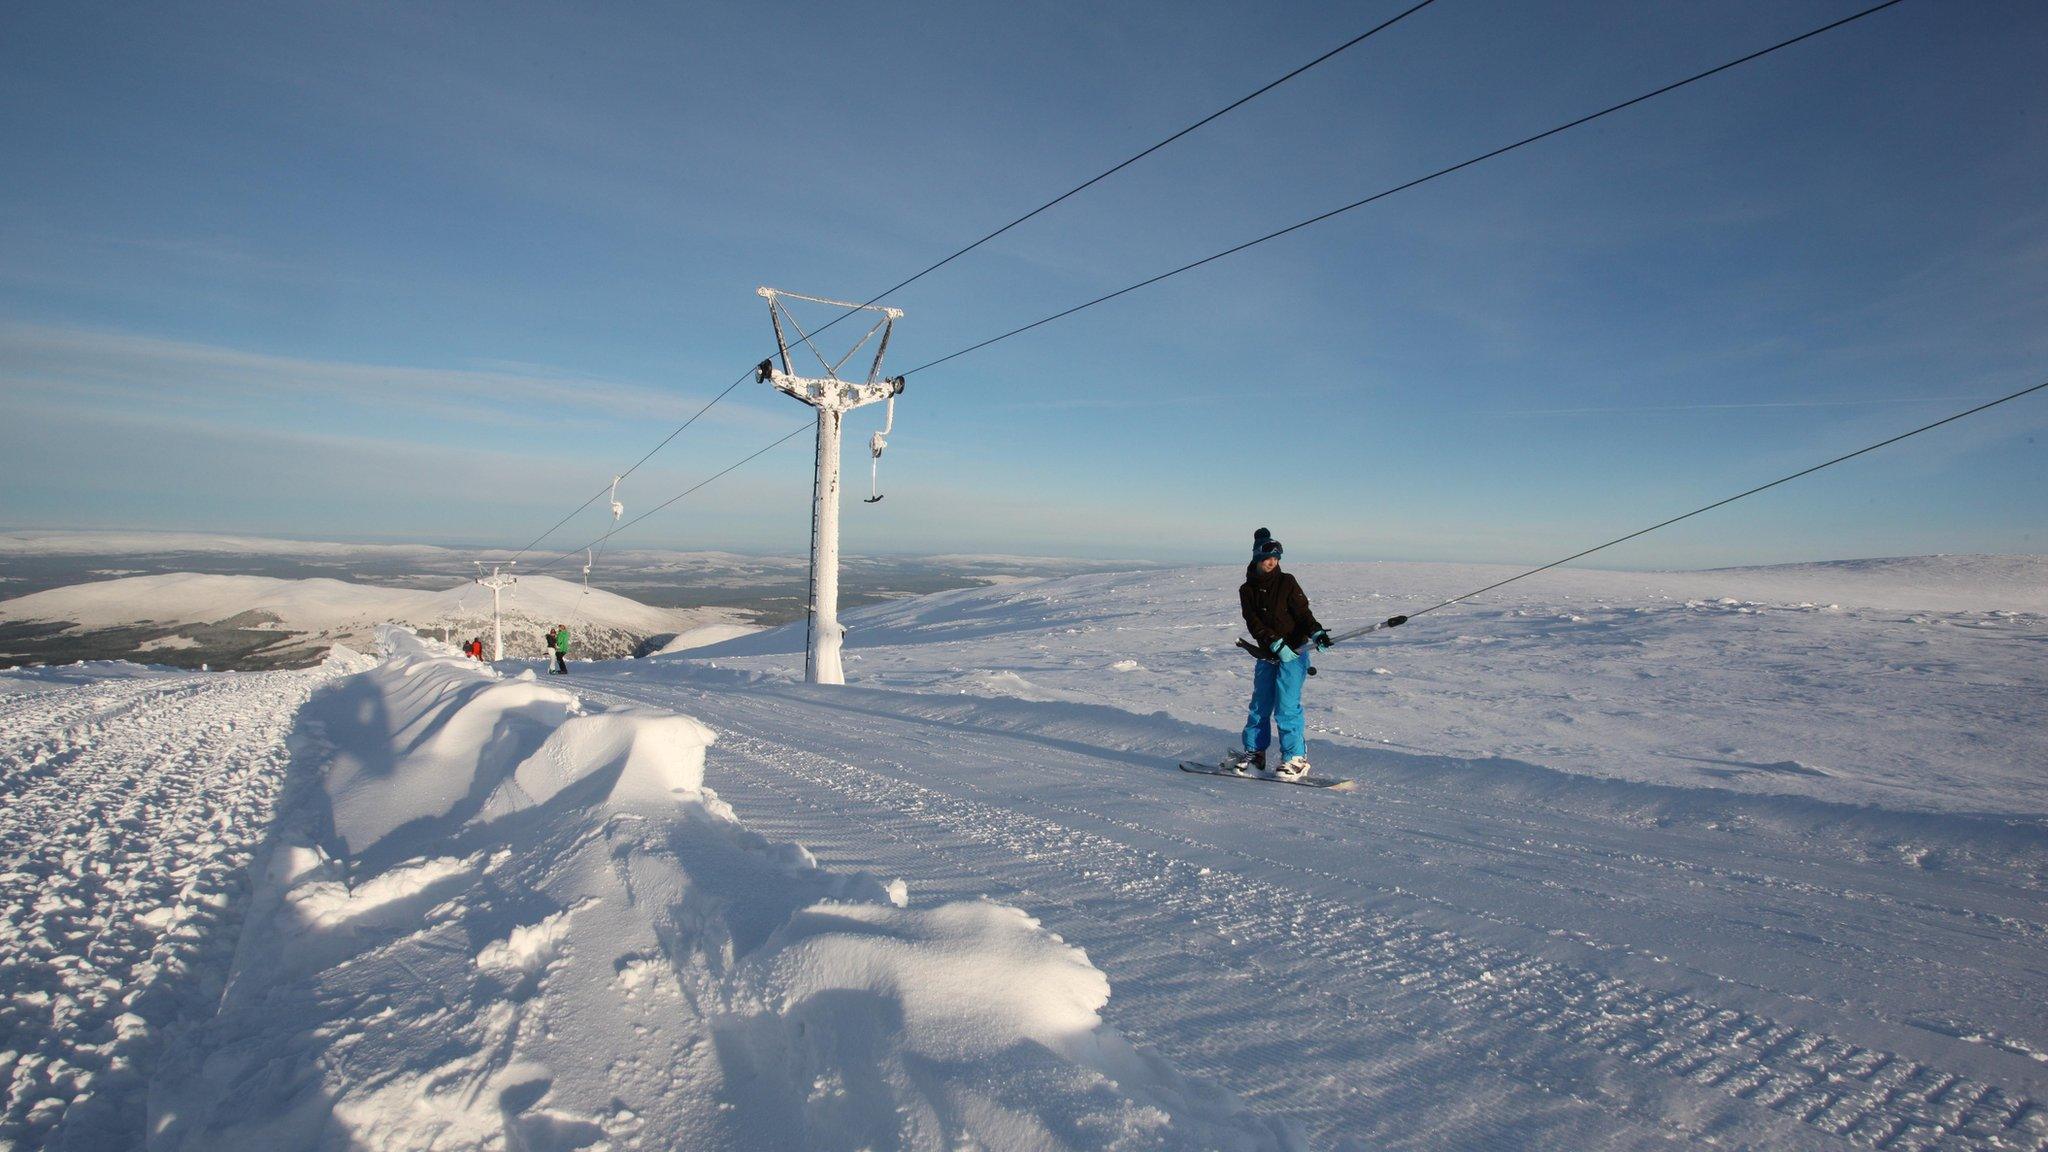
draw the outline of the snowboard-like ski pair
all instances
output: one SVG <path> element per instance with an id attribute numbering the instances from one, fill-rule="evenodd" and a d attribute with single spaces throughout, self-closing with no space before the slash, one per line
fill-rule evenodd
<path id="1" fill-rule="evenodd" d="M 1354 780 L 1309 775 L 1293 778 L 1287 778 L 1253 772 L 1235 772 L 1219 763 L 1184 760 L 1177 765 L 1185 772 L 1280 783 L 1333 790 L 1352 790 L 1356 786 Z"/>

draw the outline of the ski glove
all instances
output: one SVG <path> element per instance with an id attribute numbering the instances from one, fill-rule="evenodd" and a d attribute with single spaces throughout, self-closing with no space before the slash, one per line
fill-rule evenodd
<path id="1" fill-rule="evenodd" d="M 1317 630 L 1311 638 L 1318 649 L 1327 649 L 1335 643 L 1331 638 L 1326 630 Z"/>
<path id="2" fill-rule="evenodd" d="M 1283 640 L 1274 640 L 1270 646 L 1282 664 L 1290 663 L 1298 658 L 1297 651 L 1287 646 Z"/>

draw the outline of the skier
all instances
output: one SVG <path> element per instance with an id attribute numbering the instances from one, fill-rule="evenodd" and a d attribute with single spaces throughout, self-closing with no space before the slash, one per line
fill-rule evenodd
<path id="1" fill-rule="evenodd" d="M 1306 775 L 1311 768 L 1305 754 L 1304 723 L 1300 694 L 1311 664 L 1308 647 L 1327 648 L 1331 643 L 1327 632 L 1314 617 L 1308 599 L 1293 576 L 1279 570 L 1284 547 L 1265 527 L 1255 532 L 1253 555 L 1239 592 L 1241 612 L 1257 646 L 1269 654 L 1258 661 L 1246 725 L 1242 735 L 1242 748 L 1225 759 L 1222 766 L 1237 774 L 1267 771 L 1266 755 L 1272 741 L 1272 728 L 1278 725 L 1282 762 L 1271 774 L 1290 781 Z"/>
<path id="2" fill-rule="evenodd" d="M 566 657 L 570 644 L 569 634 L 566 626 L 557 625 L 552 635 L 555 667 L 554 671 L 558 674 L 567 674 Z"/>
<path id="3" fill-rule="evenodd" d="M 544 664 L 552 658 L 554 651 L 556 633 L 552 628 L 543 634 L 543 658 Z"/>

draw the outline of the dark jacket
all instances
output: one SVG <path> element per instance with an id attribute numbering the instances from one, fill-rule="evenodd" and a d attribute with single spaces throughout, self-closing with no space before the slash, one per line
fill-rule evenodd
<path id="1" fill-rule="evenodd" d="M 1240 605 L 1246 624 L 1259 647 L 1268 650 L 1274 640 L 1284 640 L 1289 647 L 1299 651 L 1307 645 L 1314 634 L 1324 629 L 1313 615 L 1308 599 L 1292 575 L 1277 569 L 1271 574 L 1260 573 L 1255 562 L 1247 567 L 1246 580 L 1239 590 Z"/>

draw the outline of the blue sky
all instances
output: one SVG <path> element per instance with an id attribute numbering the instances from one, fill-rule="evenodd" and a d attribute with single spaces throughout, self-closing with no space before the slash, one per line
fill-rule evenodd
<path id="1" fill-rule="evenodd" d="M 813 5 L 24 6 L 0 44 L 0 437 L 0 524 L 252 531 L 315 538 L 523 545 L 772 348 L 758 285 L 860 299 L 1406 5 Z M 846 507 L 847 549 L 1236 560 L 1257 525 L 1271 525 L 1295 557 L 1542 561 L 2048 377 L 2047 7 L 2018 0 L 1908 3 L 1712 80 L 913 377 L 883 469 L 886 502 Z M 902 368 L 1857 10 L 1859 3 L 1439 3 L 905 290 L 891 365 Z M 1944 551 L 2048 552 L 2048 395 L 2040 395 L 1602 555 L 1609 566 L 1704 565 Z M 621 538 L 621 545 L 799 552 L 808 535 L 809 441 L 801 437 Z M 750 382 L 628 481 L 621 498 L 643 510 L 804 422 L 808 411 Z M 549 541 L 571 548 L 604 528 L 596 509 Z M 880 412 L 848 419 L 852 464 Z"/>

